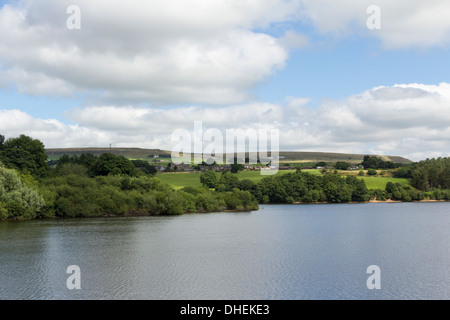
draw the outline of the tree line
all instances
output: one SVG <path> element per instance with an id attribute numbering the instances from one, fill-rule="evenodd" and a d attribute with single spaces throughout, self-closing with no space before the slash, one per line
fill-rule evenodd
<path id="1" fill-rule="evenodd" d="M 212 191 L 207 188 L 186 188 L 177 190 L 154 177 L 156 171 L 146 161 L 138 160 L 132 161 L 124 157 L 106 153 L 99 156 L 85 154 L 71 156 L 65 155 L 56 162 L 54 167 L 49 167 L 43 142 L 24 135 L 6 140 L 0 134 L 0 220 L 60 217 L 95 217 L 109 215 L 168 215 L 198 212 L 205 212 L 229 210 L 245 211 L 258 209 L 258 203 L 250 192 L 237 189 L 228 190 L 220 192 Z"/>
<path id="2" fill-rule="evenodd" d="M 48 163 L 43 142 L 24 135 L 6 140 L 0 134 L 0 220 L 13 219 L 26 219 L 50 217 L 90 217 L 110 215 L 145 215 L 176 214 L 230 210 L 257 210 L 260 203 L 313 203 L 318 202 L 339 203 L 368 201 L 372 199 L 387 200 L 413 201 L 427 199 L 450 200 L 450 158 L 429 159 L 398 168 L 393 175 L 410 179 L 408 185 L 388 182 L 384 190 L 368 190 L 364 180 L 354 176 L 342 176 L 336 173 L 324 172 L 321 176 L 302 171 L 300 167 L 294 172 L 266 177 L 257 182 L 247 179 L 240 180 L 235 174 L 229 172 L 217 173 L 209 170 L 199 176 L 202 187 L 187 187 L 177 190 L 155 177 L 156 170 L 144 160 L 132 161 L 124 157 L 107 153 L 97 156 L 88 153 L 70 156 L 64 155 L 50 167 Z"/>
<path id="3" fill-rule="evenodd" d="M 363 179 L 359 179 L 354 176 L 343 177 L 337 174 L 327 172 L 322 175 L 315 175 L 297 169 L 296 172 L 288 173 L 281 175 L 266 176 L 257 182 L 247 179 L 239 180 L 236 176 L 229 173 L 223 173 L 219 175 L 212 171 L 206 172 L 201 176 L 201 181 L 205 187 L 213 187 L 217 190 L 228 190 L 234 188 L 241 190 L 248 191 L 256 198 L 259 203 L 301 203 L 322 202 L 341 203 L 353 201 L 369 201 L 371 196 Z"/>
<path id="4" fill-rule="evenodd" d="M 229 173 L 218 174 L 212 171 L 205 172 L 200 177 L 203 186 L 220 191 L 234 189 L 248 191 L 257 199 L 258 203 L 313 203 L 317 202 L 330 203 L 362 202 L 372 200 L 418 201 L 426 199 L 437 200 L 450 200 L 450 188 L 428 188 L 422 189 L 411 184 L 402 185 L 394 182 L 388 182 L 384 190 L 378 189 L 368 190 L 364 180 L 352 175 L 342 176 L 336 173 L 326 172 L 320 176 L 299 170 L 295 172 L 265 177 L 257 182 L 247 179 L 239 180 L 236 176 Z M 414 183 L 414 179 L 411 179 L 410 183 Z"/>

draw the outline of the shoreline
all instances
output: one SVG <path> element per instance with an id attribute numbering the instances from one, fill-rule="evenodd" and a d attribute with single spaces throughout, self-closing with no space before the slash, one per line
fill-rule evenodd
<path id="1" fill-rule="evenodd" d="M 372 203 L 422 203 L 443 202 L 450 202 L 450 200 L 438 200 L 432 199 L 416 200 L 408 201 L 394 200 L 389 199 L 385 200 L 377 200 L 359 201 L 339 202 L 340 203 L 334 202 L 294 202 L 290 204 L 294 204 L 297 205 L 308 204 L 351 204 Z M 287 204 L 285 203 L 273 203 L 274 205 L 281 204 Z"/>
<path id="2" fill-rule="evenodd" d="M 304 202 L 282 203 L 262 203 L 258 204 L 258 209 L 254 209 L 234 210 L 226 209 L 218 211 L 202 211 L 179 214 L 150 214 L 139 212 L 134 212 L 126 213 L 121 215 L 111 214 L 105 214 L 97 216 L 91 216 L 63 217 L 59 216 L 49 217 L 42 217 L 31 219 L 12 219 L 0 220 L 0 224 L 3 222 L 15 222 L 37 220 L 44 220 L 48 219 L 52 220 L 63 219 L 73 219 L 96 218 L 109 218 L 132 217 L 139 217 L 176 216 L 180 216 L 192 214 L 204 214 L 222 212 L 235 212 L 233 213 L 246 212 L 259 211 L 261 205 L 306 205 L 329 204 L 337 205 L 342 204 L 358 204 L 381 203 L 427 203 L 446 202 L 450 202 L 450 200 L 441 200 L 429 199 L 409 201 L 405 201 L 393 200 L 390 199 L 386 200 L 374 200 L 355 202 L 357 201 L 343 202 L 338 203 L 332 202 Z"/>

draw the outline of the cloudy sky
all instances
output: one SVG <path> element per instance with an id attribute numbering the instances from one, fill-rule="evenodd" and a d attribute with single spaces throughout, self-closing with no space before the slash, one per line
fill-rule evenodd
<path id="1" fill-rule="evenodd" d="M 446 0 L 423 1 L 419 0 L 166 0 L 24 0 L 0 1 L 0 133 L 9 138 L 23 133 L 42 140 L 47 147 L 132 147 L 172 149 L 175 143 L 169 138 L 175 129 L 193 130 L 194 121 L 202 121 L 204 128 L 231 129 L 280 129 L 280 150 L 343 152 L 398 155 L 415 160 L 450 155 L 450 2 Z M 68 8 L 71 4 L 79 7 L 79 18 Z M 371 10 L 373 5 L 379 8 L 380 18 Z"/>

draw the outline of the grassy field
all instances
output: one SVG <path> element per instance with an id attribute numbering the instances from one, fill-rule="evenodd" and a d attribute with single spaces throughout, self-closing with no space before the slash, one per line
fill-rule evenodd
<path id="1" fill-rule="evenodd" d="M 190 172 L 186 173 L 159 173 L 157 176 L 160 180 L 169 184 L 178 189 L 186 186 L 197 187 L 201 186 L 200 179 L 201 173 L 195 172 Z M 259 171 L 243 171 L 236 174 L 240 180 L 247 179 L 257 182 L 266 176 L 261 175 Z M 285 171 L 280 171 L 276 174 L 284 174 L 289 172 L 293 172 L 296 170 L 283 170 Z M 310 171 L 316 171 L 315 169 Z"/>
<path id="2" fill-rule="evenodd" d="M 178 189 L 186 186 L 197 187 L 201 186 L 200 179 L 201 173 L 193 172 L 186 173 L 160 173 L 156 176 L 162 181 L 167 183 Z M 385 189 L 386 184 L 390 181 L 396 183 L 403 185 L 408 184 L 408 180 L 390 177 L 370 176 L 365 176 L 363 177 L 357 177 L 359 178 L 363 178 L 365 181 L 368 189 Z M 237 176 L 240 180 L 247 179 L 257 182 L 267 176 L 261 175 L 259 171 L 242 171 L 237 174 Z M 308 172 L 312 174 L 320 174 L 319 170 L 312 169 L 310 170 L 304 170 L 304 172 Z M 285 170 L 277 172 L 277 175 L 285 174 L 290 172 L 294 172 L 294 170 Z"/>
<path id="3" fill-rule="evenodd" d="M 400 185 L 404 185 L 408 184 L 408 180 L 406 179 L 397 178 L 389 177 L 376 177 L 378 176 L 373 177 L 365 176 L 366 177 L 362 177 L 365 181 L 366 185 L 368 189 L 380 189 L 384 190 L 386 186 L 386 184 L 390 181 L 394 183 L 399 183 Z"/>
<path id="4" fill-rule="evenodd" d="M 167 183 L 171 185 L 175 188 L 177 189 L 185 187 L 201 187 L 200 178 L 201 173 L 193 172 L 189 172 L 187 173 L 160 173 L 155 176 L 160 179 L 162 181 Z"/>

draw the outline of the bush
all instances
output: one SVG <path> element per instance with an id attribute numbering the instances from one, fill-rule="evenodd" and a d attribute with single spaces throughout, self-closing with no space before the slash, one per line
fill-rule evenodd
<path id="1" fill-rule="evenodd" d="M 44 207 L 45 203 L 44 199 L 38 192 L 38 191 L 24 184 L 15 170 L 11 169 L 7 169 L 0 165 L 0 219 L 4 220 L 12 218 L 15 219 L 32 219 L 40 216 L 40 210 Z"/>

